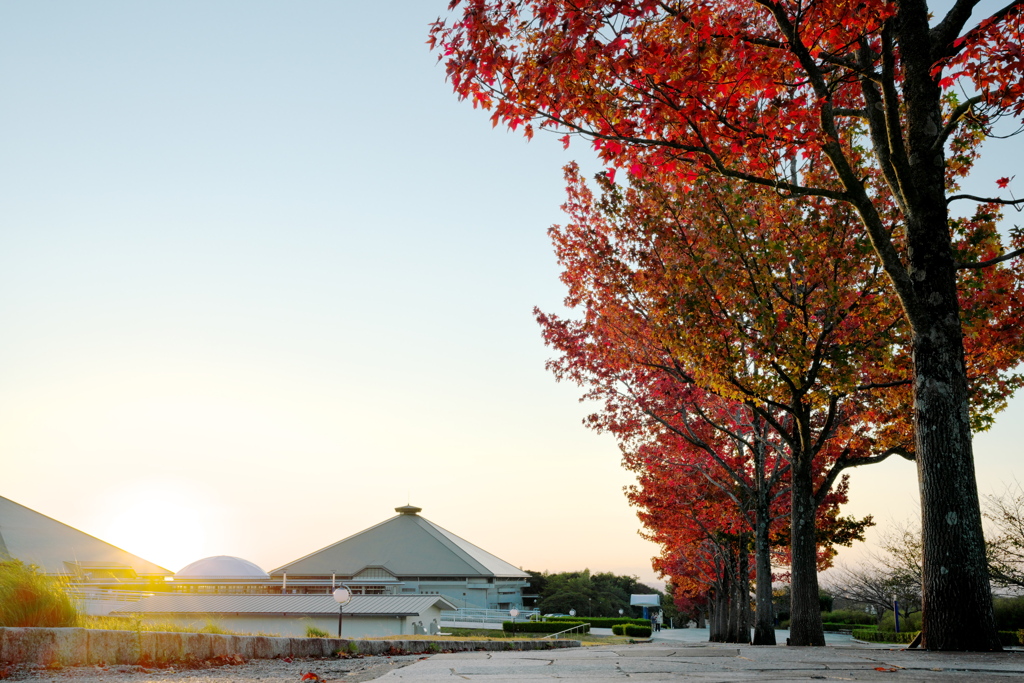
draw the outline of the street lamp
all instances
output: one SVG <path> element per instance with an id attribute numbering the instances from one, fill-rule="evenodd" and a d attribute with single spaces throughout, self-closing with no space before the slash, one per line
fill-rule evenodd
<path id="1" fill-rule="evenodd" d="M 513 637 L 515 637 L 516 633 L 515 619 L 520 613 L 518 609 L 513 608 L 508 612 L 512 618 L 513 632 Z"/>
<path id="2" fill-rule="evenodd" d="M 343 610 L 344 605 L 351 601 L 351 593 L 346 587 L 340 587 L 333 591 L 333 598 L 339 605 L 339 615 L 338 638 L 341 638 L 342 632 Z"/>

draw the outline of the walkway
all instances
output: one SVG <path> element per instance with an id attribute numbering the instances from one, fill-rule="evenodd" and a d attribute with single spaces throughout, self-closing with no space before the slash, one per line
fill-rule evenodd
<path id="1" fill-rule="evenodd" d="M 682 629 L 660 632 L 651 643 L 619 646 L 597 646 L 547 652 L 520 652 L 440 654 L 390 672 L 378 679 L 383 682 L 452 683 L 467 681 L 542 681 L 553 680 L 597 683 L 632 681 L 697 681 L 713 683 L 739 681 L 808 681 L 812 680 L 918 682 L 969 680 L 973 683 L 1024 679 L 1024 652 L 951 654 L 888 649 L 893 646 L 861 645 L 848 636 L 829 637 L 835 643 L 823 648 L 762 647 L 707 644 L 707 629 Z M 784 642 L 785 632 L 779 631 L 780 640 Z"/>

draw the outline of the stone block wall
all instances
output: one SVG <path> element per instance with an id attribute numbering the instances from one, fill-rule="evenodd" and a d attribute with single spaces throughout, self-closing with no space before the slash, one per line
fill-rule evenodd
<path id="1" fill-rule="evenodd" d="M 37 664 L 56 667 L 146 663 L 160 665 L 208 660 L 219 656 L 238 655 L 246 659 L 333 657 L 339 652 L 378 655 L 405 653 L 434 653 L 443 650 L 455 651 L 488 650 L 537 650 L 580 646 L 579 641 L 561 640 L 442 641 L 418 640 L 356 640 L 329 638 L 293 638 L 187 633 L 116 631 L 76 628 L 0 628 L 0 664 Z"/>

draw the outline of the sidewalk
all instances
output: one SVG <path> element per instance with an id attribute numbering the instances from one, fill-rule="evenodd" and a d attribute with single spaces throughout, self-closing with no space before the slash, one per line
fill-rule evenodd
<path id="1" fill-rule="evenodd" d="M 456 653 L 436 655 L 375 679 L 386 682 L 404 681 L 422 683 L 468 681 L 535 681 L 554 680 L 593 683 L 632 681 L 695 681 L 724 683 L 728 681 L 888 681 L 913 682 L 969 680 L 973 683 L 1024 679 L 1024 652 L 984 653 L 940 653 L 887 649 L 893 646 L 861 645 L 845 635 L 846 643 L 817 648 L 762 647 L 708 644 L 706 630 L 681 629 L 672 631 L 663 630 L 652 643 L 617 646 L 595 646 L 547 652 Z M 779 631 L 782 643 L 786 637 Z"/>

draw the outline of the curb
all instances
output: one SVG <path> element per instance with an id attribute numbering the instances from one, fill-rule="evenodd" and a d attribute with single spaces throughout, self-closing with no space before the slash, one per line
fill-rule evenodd
<path id="1" fill-rule="evenodd" d="M 145 664 L 160 665 L 193 662 L 235 656 L 250 659 L 334 657 L 340 653 L 370 655 L 431 654 L 447 651 L 473 651 L 542 650 L 582 646 L 578 640 L 538 641 L 534 640 L 512 641 L 361 640 L 329 638 L 302 638 L 185 633 L 118 631 L 77 628 L 0 628 L 0 664 L 34 664 L 51 667 L 127 664 Z"/>

